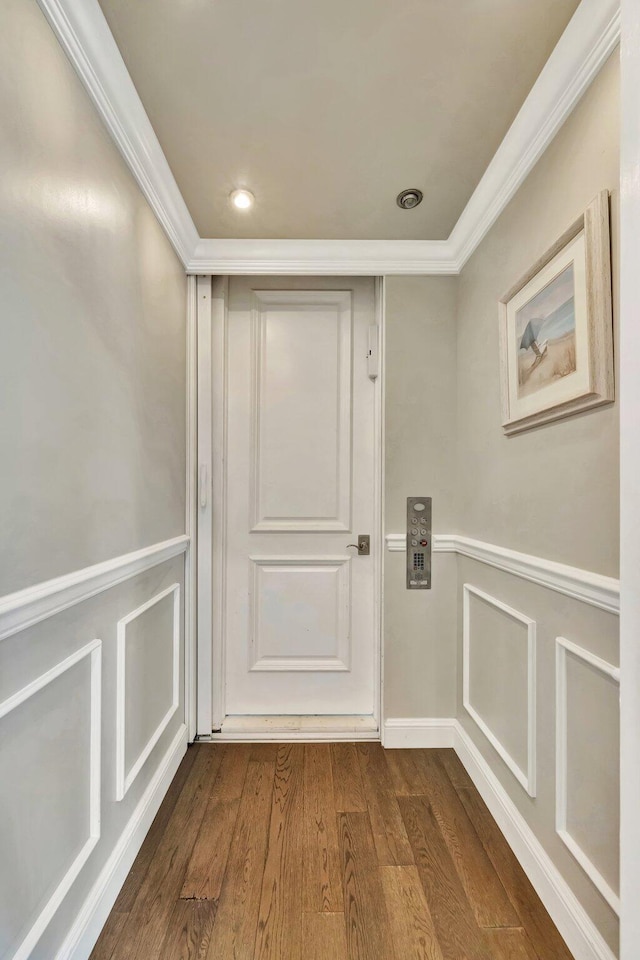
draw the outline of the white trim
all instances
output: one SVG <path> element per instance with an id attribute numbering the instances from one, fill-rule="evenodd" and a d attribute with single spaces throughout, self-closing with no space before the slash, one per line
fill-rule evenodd
<path id="1" fill-rule="evenodd" d="M 543 903 L 576 960 L 616 960 L 613 953 L 589 916 L 476 746 L 461 724 L 457 722 L 455 749 L 460 759 Z"/>
<path id="2" fill-rule="evenodd" d="M 185 585 L 184 618 L 185 677 L 185 715 L 190 743 L 194 740 L 197 730 L 197 611 L 196 607 L 197 595 L 197 417 L 197 294 L 195 277 L 187 277 L 187 346 L 186 369 L 187 393 L 186 401 L 185 528 L 189 543 L 185 559 L 184 581 Z"/>
<path id="3" fill-rule="evenodd" d="M 373 716 L 361 716 L 353 715 L 343 716 L 331 715 L 303 716 L 251 715 L 249 716 L 229 716 L 224 719 L 220 732 L 213 734 L 209 739 L 213 742 L 244 742 L 263 741 L 294 742 L 298 741 L 307 742 L 366 740 L 379 740 L 378 724 Z"/>
<path id="4" fill-rule="evenodd" d="M 213 678 L 212 659 L 213 599 L 210 587 L 213 578 L 214 558 L 212 549 L 214 504 L 213 499 L 213 474 L 214 468 L 212 442 L 213 390 L 215 386 L 212 376 L 213 355 L 212 348 L 212 281 L 210 277 L 197 277 L 197 469 L 198 481 L 197 514 L 197 576 L 198 580 L 197 601 L 197 735 L 210 735 L 212 724 L 212 686 Z"/>
<path id="5" fill-rule="evenodd" d="M 101 640 L 95 639 L 87 644 L 8 698 L 0 704 L 0 719 L 8 714 L 86 657 L 90 656 L 90 689 L 89 798 L 89 836 L 18 947 L 10 960 L 27 960 L 98 842 L 100 837 L 101 806 Z"/>
<path id="6" fill-rule="evenodd" d="M 619 42 L 620 34 L 620 0 L 582 0 L 544 67 L 481 179 L 449 237 L 457 267 L 460 271 L 552 141 Z"/>
<path id="7" fill-rule="evenodd" d="M 374 638 L 376 663 L 374 669 L 374 719 L 382 738 L 383 734 L 382 719 L 384 715 L 384 599 L 385 594 L 384 561 L 385 489 L 385 442 L 386 340 L 386 298 L 384 277 L 378 277 L 374 280 L 375 314 L 375 321 L 378 327 L 379 363 L 377 376 L 374 382 L 374 431 L 377 459 L 374 469 L 374 590 L 378 600 L 374 605 Z"/>
<path id="8" fill-rule="evenodd" d="M 383 744 L 385 749 L 404 748 L 451 748 L 455 746 L 456 728 L 456 720 L 452 718 L 387 718 L 384 723 L 383 734 Z"/>
<path id="9" fill-rule="evenodd" d="M 198 241 L 198 233 L 155 133 L 97 0 L 37 0 L 110 134 L 182 262 L 186 265 L 192 257 Z"/>
<path id="10" fill-rule="evenodd" d="M 122 887 L 165 795 L 175 775 L 187 748 L 187 728 L 182 724 L 152 777 L 133 813 L 88 895 L 56 955 L 54 960 L 86 960 L 93 948 Z"/>
<path id="11" fill-rule="evenodd" d="M 568 829 L 567 820 L 567 682 L 566 662 L 568 653 L 588 664 L 618 684 L 620 683 L 620 669 L 573 642 L 561 637 L 556 637 L 556 832 L 612 909 L 620 915 L 620 899 L 583 849 L 571 835 Z"/>
<path id="12" fill-rule="evenodd" d="M 200 239 L 186 270 L 191 273 L 234 275 L 280 275 L 373 276 L 418 274 L 448 275 L 459 273 L 451 244 L 445 240 L 316 240 Z"/>
<path id="13" fill-rule="evenodd" d="M 467 712 L 527 793 L 532 797 L 536 797 L 536 621 L 472 585 L 465 583 L 463 589 L 462 670 L 463 707 Z M 471 703 L 470 696 L 470 596 L 475 596 L 483 602 L 524 626 L 527 632 L 527 765 L 526 772 L 522 769 Z"/>
<path id="14" fill-rule="evenodd" d="M 183 535 L 104 562 L 87 567 L 48 581 L 43 582 L 0 598 L 0 641 L 93 596 L 111 588 L 179 555 L 184 554 L 189 544 L 189 536 Z"/>
<path id="15" fill-rule="evenodd" d="M 455 534 L 443 535 L 435 534 L 433 538 L 432 552 L 453 552 L 494 567 L 521 578 L 614 614 L 619 614 L 620 596 L 619 580 L 554 561 Z M 406 534 L 386 534 L 387 549 L 391 552 L 404 552 L 406 548 Z"/>
<path id="16" fill-rule="evenodd" d="M 117 648 L 116 725 L 116 800 L 122 800 L 146 762 L 179 707 L 180 699 L 180 583 L 175 583 L 159 593 L 117 622 Z M 126 772 L 126 633 L 128 625 L 158 603 L 173 593 L 172 632 L 172 698 L 171 703 L 162 719 L 128 772 Z"/>
<path id="17" fill-rule="evenodd" d="M 447 240 L 318 240 L 200 239 L 184 201 L 97 0 L 37 0 L 43 10 L 120 151 L 189 273 L 233 274 L 328 275 L 454 274 L 459 272 L 554 137 L 620 40 L 620 0 L 582 0 Z"/>
<path id="18" fill-rule="evenodd" d="M 620 960 L 637 960 L 640 941 L 640 911 L 638 907 L 640 884 L 640 749 L 640 568 L 640 499 L 638 495 L 638 479 L 640 475 L 640 376 L 640 325 L 637 320 L 640 315 L 640 220 L 640 5 L 637 0 L 622 0 L 621 96 L 620 263 L 620 288 L 619 305 L 620 335 L 618 349 L 620 377 L 621 516 L 620 520 L 621 580 L 620 660 L 621 666 L 621 899 Z"/>
<path id="19" fill-rule="evenodd" d="M 456 553 L 457 538 L 452 535 L 432 534 L 432 553 Z M 406 552 L 406 534 L 389 533 L 384 537 L 388 552 Z"/>
<path id="20" fill-rule="evenodd" d="M 212 396 L 213 412 L 207 411 L 205 427 L 212 436 L 212 469 L 214 484 L 212 497 L 213 513 L 220 520 L 214 526 L 212 538 L 214 614 L 212 628 L 212 700 L 209 718 L 209 731 L 219 729 L 225 714 L 226 706 L 225 698 L 226 654 L 224 641 L 226 625 L 227 473 L 227 442 L 228 370 L 227 357 L 228 335 L 228 305 L 229 279 L 225 277 L 213 280 L 212 287 L 214 306 L 212 318 Z"/>

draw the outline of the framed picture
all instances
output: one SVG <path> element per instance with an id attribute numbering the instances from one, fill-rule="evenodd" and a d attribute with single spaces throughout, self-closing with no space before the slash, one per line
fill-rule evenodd
<path id="1" fill-rule="evenodd" d="M 500 335 L 503 423 L 504 432 L 509 435 L 614 401 L 612 300 L 608 191 L 602 191 L 589 205 L 586 211 L 545 254 L 500 300 Z"/>

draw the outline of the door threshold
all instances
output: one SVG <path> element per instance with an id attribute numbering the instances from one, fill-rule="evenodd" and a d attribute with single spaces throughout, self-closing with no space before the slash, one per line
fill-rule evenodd
<path id="1" fill-rule="evenodd" d="M 290 715 L 276 716 L 229 716 L 223 721 L 220 732 L 211 733 L 211 742 L 298 741 L 316 742 L 321 741 L 348 741 L 361 740 L 376 741 L 380 739 L 378 723 L 373 716 L 335 715 L 294 716 Z"/>

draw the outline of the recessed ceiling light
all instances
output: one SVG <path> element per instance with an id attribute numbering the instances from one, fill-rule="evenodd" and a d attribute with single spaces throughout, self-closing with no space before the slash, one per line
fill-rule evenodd
<path id="1" fill-rule="evenodd" d="M 230 200 L 234 207 L 241 210 L 249 209 L 253 204 L 255 199 L 252 193 L 245 189 L 235 189 L 230 195 Z"/>
<path id="2" fill-rule="evenodd" d="M 404 190 L 397 196 L 396 201 L 399 207 L 403 209 L 412 209 L 420 204 L 423 198 L 423 192 L 416 188 L 409 188 Z"/>

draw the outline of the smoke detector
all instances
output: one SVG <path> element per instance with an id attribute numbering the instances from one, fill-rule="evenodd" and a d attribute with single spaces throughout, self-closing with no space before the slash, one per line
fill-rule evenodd
<path id="1" fill-rule="evenodd" d="M 402 191 L 397 197 L 396 201 L 399 207 L 403 209 L 412 209 L 419 205 L 422 201 L 423 197 L 422 191 L 416 188 L 409 188 Z"/>

